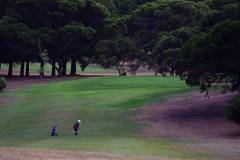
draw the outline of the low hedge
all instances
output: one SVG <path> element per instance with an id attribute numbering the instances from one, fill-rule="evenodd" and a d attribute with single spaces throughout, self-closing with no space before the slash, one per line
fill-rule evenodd
<path id="1" fill-rule="evenodd" d="M 4 77 L 0 77 L 0 91 L 7 87 L 7 85 L 6 81 Z"/>
<path id="2" fill-rule="evenodd" d="M 226 112 L 226 116 L 228 119 L 237 123 L 240 124 L 240 96 L 239 96 L 235 98 L 230 102 L 230 104 L 227 109 Z"/>

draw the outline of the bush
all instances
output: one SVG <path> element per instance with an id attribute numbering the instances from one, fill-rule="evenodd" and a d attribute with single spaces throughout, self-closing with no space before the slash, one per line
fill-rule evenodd
<path id="1" fill-rule="evenodd" d="M 5 78 L 1 77 L 0 78 L 0 91 L 7 87 L 7 84 Z"/>
<path id="2" fill-rule="evenodd" d="M 237 123 L 240 124 L 240 98 L 239 96 L 235 98 L 230 102 L 229 108 L 228 106 L 226 113 L 226 116 L 228 119 Z"/>

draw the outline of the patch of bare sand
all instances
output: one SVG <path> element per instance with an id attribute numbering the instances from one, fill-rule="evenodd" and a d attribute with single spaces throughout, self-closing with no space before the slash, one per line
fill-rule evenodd
<path id="1" fill-rule="evenodd" d="M 162 137 L 176 139 L 184 142 L 186 147 L 205 153 L 208 153 L 217 155 L 221 155 L 222 157 L 227 156 L 226 160 L 227 159 L 240 159 L 240 126 L 224 118 L 225 111 L 227 106 L 229 102 L 237 93 L 220 94 L 214 93 L 208 99 L 201 94 L 196 92 L 194 93 L 183 94 L 175 97 L 171 97 L 168 101 L 158 104 L 146 106 L 141 110 L 139 115 L 133 119 L 139 123 L 146 124 L 147 126 L 143 131 L 143 135 L 151 137 Z"/>
<path id="2" fill-rule="evenodd" d="M 171 158 L 150 157 L 140 156 L 128 156 L 116 155 L 101 153 L 80 152 L 74 151 L 53 150 L 39 149 L 29 149 L 9 148 L 0 148 L 0 160 L 171 160 L 169 159 Z M 171 159 L 172 160 L 181 160 L 179 159 Z"/>

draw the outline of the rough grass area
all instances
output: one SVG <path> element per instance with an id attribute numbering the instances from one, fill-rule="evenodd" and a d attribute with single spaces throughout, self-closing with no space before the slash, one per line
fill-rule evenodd
<path id="1" fill-rule="evenodd" d="M 190 90 L 179 78 L 145 77 L 103 77 L 101 78 L 94 78 L 78 80 L 31 86 L 20 90 L 6 92 L 1 94 L 1 99 L 9 99 L 3 104 L 0 103 L 0 146 L 15 147 L 26 147 L 43 148 L 75 150 L 101 152 L 136 155 L 137 154 L 154 156 L 187 157 L 199 157 L 200 154 L 190 150 L 178 142 L 172 140 L 139 136 L 139 132 L 144 126 L 137 124 L 130 120 L 132 116 L 137 114 L 141 106 L 161 100 L 167 95 Z M 73 134 L 72 125 L 77 119 L 81 119 L 83 123 L 80 135 L 76 137 Z M 59 133 L 59 137 L 49 137 L 51 126 L 56 125 Z"/>

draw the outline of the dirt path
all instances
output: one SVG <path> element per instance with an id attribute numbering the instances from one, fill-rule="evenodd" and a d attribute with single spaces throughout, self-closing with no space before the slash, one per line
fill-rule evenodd
<path id="1" fill-rule="evenodd" d="M 144 107 L 140 112 L 141 112 L 135 119 L 138 123 L 142 123 L 147 125 L 148 127 L 144 129 L 143 134 L 150 137 L 164 137 L 183 141 L 187 147 L 206 153 L 214 154 L 224 156 L 231 156 L 232 159 L 240 159 L 240 126 L 225 119 L 224 114 L 226 107 L 228 104 L 230 99 L 237 95 L 236 93 L 222 94 L 217 94 L 215 93 L 208 98 L 204 97 L 202 94 L 196 93 L 189 93 L 174 97 L 169 100 L 160 104 L 156 104 Z"/>
<path id="2" fill-rule="evenodd" d="M 6 148 L 0 148 L 0 160 L 181 160 L 179 159 L 159 157 L 155 157 L 135 156 L 128 156 L 116 155 L 101 153 L 81 152 L 73 151 L 53 150 L 36 149 L 32 149 Z"/>

